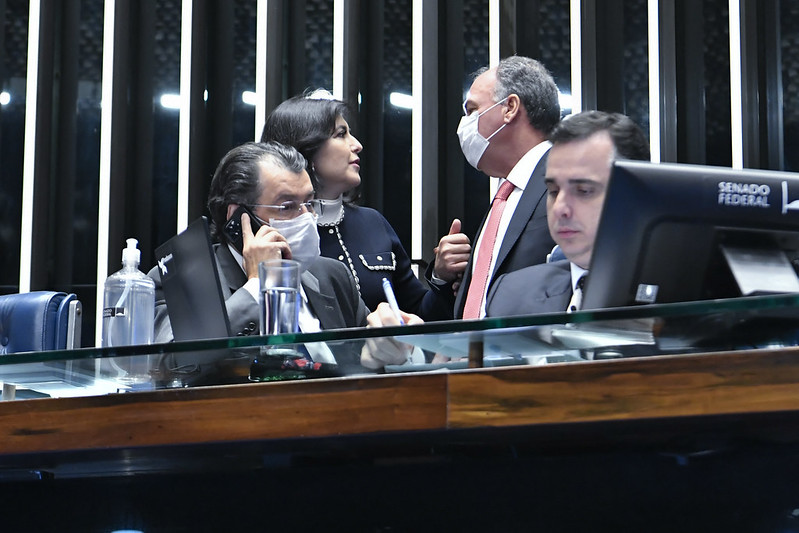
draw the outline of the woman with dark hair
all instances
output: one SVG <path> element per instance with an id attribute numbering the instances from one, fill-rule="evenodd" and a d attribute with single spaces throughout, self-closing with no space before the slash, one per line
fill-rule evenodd
<path id="1" fill-rule="evenodd" d="M 347 105 L 325 91 L 319 90 L 312 93 L 294 97 L 282 103 L 267 117 L 261 141 L 274 141 L 293 146 L 305 157 L 321 208 L 317 213 L 321 255 L 339 260 L 349 268 L 354 277 L 362 298 L 370 310 L 375 310 L 380 302 L 386 301 L 382 281 L 385 277 L 391 282 L 401 310 L 416 314 L 426 321 L 452 319 L 454 301 L 428 290 L 413 273 L 410 260 L 396 233 L 382 214 L 373 209 L 356 205 L 352 202 L 355 190 L 360 184 L 360 153 L 364 147 L 353 135 L 345 118 L 348 113 Z"/>

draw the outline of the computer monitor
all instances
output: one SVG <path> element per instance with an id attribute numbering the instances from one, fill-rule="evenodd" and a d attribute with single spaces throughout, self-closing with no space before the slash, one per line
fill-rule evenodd
<path id="1" fill-rule="evenodd" d="M 583 310 L 643 304 L 686 301 L 799 291 L 796 267 L 799 263 L 799 174 L 774 171 L 726 168 L 681 164 L 661 164 L 633 161 L 618 161 L 614 163 L 596 238 L 583 301 Z"/>

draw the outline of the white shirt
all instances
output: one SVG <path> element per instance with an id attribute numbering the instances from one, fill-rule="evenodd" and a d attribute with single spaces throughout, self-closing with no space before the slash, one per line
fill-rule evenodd
<path id="1" fill-rule="evenodd" d="M 541 159 L 551 146 L 550 141 L 544 141 L 531 149 L 517 162 L 506 178 L 501 178 L 498 185 L 502 184 L 504 179 L 511 182 L 515 187 L 508 198 L 498 228 L 497 237 L 492 254 L 492 260 L 489 266 L 489 273 L 494 271 L 498 254 L 514 212 L 519 203 L 524 191 L 533 172 Z M 477 263 L 477 256 L 485 227 L 485 223 L 474 244 L 475 254 L 472 263 L 472 274 L 474 274 L 474 268 Z M 485 317 L 486 294 L 484 294 L 479 316 L 481 318 Z M 490 283 L 485 286 L 488 289 Z"/>
<path id="2" fill-rule="evenodd" d="M 577 283 L 582 276 L 588 273 L 588 270 L 582 268 L 574 263 L 570 263 L 570 267 L 572 288 L 573 292 L 576 290 Z"/>
<path id="3" fill-rule="evenodd" d="M 583 294 L 583 289 L 578 289 L 577 285 L 580 279 L 587 274 L 587 270 L 573 263 L 570 263 L 570 268 L 572 291 L 572 296 L 566 310 L 567 313 L 575 312 L 582 308 Z"/>

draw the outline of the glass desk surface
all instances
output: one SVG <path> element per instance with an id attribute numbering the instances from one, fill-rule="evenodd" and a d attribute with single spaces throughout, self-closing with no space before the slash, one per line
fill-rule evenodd
<path id="1" fill-rule="evenodd" d="M 460 371 L 468 368 L 516 365 L 572 364 L 620 358 L 799 346 L 799 293 L 585 311 L 475 320 L 459 320 L 383 328 L 357 328 L 268 336 L 251 336 L 134 346 L 18 353 L 0 356 L 0 381 L 27 392 L 16 397 L 71 397 L 192 386 L 369 374 L 375 372 L 351 366 L 309 362 L 302 347 L 324 344 L 335 354 L 356 359 L 367 339 L 382 347 L 387 342 L 401 342 L 420 348 L 424 361 L 387 366 L 383 372 Z"/>

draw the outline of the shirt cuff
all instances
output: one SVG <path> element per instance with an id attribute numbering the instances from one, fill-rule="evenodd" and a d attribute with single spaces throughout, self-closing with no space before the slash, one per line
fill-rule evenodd
<path id="1" fill-rule="evenodd" d="M 410 364 L 424 364 L 426 361 L 424 353 L 421 348 L 416 345 L 411 353 L 410 353 L 406 362 Z"/>
<path id="2" fill-rule="evenodd" d="M 433 271 L 431 274 L 430 282 L 435 285 L 441 287 L 442 287 L 448 284 L 449 282 L 437 277 Z"/>
<path id="3" fill-rule="evenodd" d="M 260 302 L 260 280 L 257 278 L 251 278 L 241 287 L 251 294 L 256 302 Z"/>

